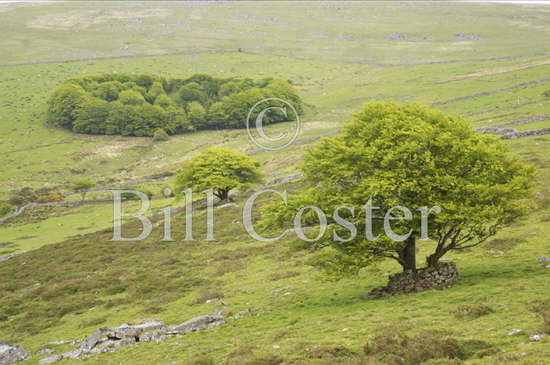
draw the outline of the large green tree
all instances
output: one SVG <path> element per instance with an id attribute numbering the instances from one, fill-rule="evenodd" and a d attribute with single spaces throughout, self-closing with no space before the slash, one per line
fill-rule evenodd
<path id="1" fill-rule="evenodd" d="M 187 189 L 191 188 L 198 193 L 208 189 L 213 189 L 214 195 L 223 201 L 228 199 L 229 192 L 234 189 L 242 189 L 261 181 L 261 176 L 258 170 L 259 163 L 250 157 L 238 151 L 226 148 L 210 148 L 205 150 L 187 162 L 182 167 L 182 171 L 176 176 L 175 187 L 176 194 L 180 194 Z"/>
<path id="2" fill-rule="evenodd" d="M 86 100 L 88 96 L 85 90 L 77 84 L 67 83 L 58 88 L 52 95 L 49 100 L 47 115 L 48 122 L 61 127 L 72 128 L 73 123 L 76 118 L 76 113 L 81 106 Z"/>
<path id="3" fill-rule="evenodd" d="M 372 102 L 366 104 L 351 123 L 346 125 L 341 135 L 324 139 L 306 154 L 303 170 L 312 187 L 299 194 L 289 197 L 288 204 L 271 205 L 264 213 L 264 226 L 286 226 L 292 223 L 295 213 L 304 206 L 317 206 L 327 214 L 328 230 L 311 246 L 327 250 L 318 263 L 334 275 L 352 274 L 376 260 L 390 258 L 395 260 L 406 270 L 417 270 L 416 247 L 420 242 L 434 249 L 427 257 L 427 266 L 436 266 L 443 255 L 452 250 L 462 250 L 476 246 L 524 214 L 530 205 L 533 176 L 533 169 L 508 152 L 505 144 L 495 136 L 480 134 L 464 119 L 447 115 L 437 110 L 414 104 L 399 105 L 391 102 Z M 400 209 L 393 209 L 391 227 L 395 233 L 406 238 L 397 240 L 386 233 L 383 222 L 387 211 L 396 206 L 406 207 L 414 214 L 410 218 Z M 434 206 L 441 207 L 441 212 L 427 215 L 428 226 L 423 238 L 420 207 L 426 213 Z M 315 212 L 309 210 L 302 216 L 304 225 L 318 226 L 319 220 Z M 351 225 L 336 224 L 339 217 L 349 221 Z M 367 210 L 364 205 L 368 202 L 379 209 Z M 357 229 L 357 235 L 352 239 L 353 226 Z M 427 235 L 433 242 L 423 242 Z M 371 229 L 366 225 L 367 220 L 371 222 Z"/>

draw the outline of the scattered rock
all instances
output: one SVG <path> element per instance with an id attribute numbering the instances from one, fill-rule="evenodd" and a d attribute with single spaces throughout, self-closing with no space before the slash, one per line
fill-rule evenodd
<path id="1" fill-rule="evenodd" d="M 398 41 L 407 40 L 408 38 L 407 36 L 402 34 L 396 33 L 391 33 L 393 34 L 389 34 L 386 38 L 387 41 Z"/>
<path id="2" fill-rule="evenodd" d="M 37 350 L 36 355 L 47 355 L 55 353 L 55 350 L 49 349 L 43 349 L 38 351 Z"/>
<path id="3" fill-rule="evenodd" d="M 47 364 L 59 361 L 67 358 L 80 359 L 87 357 L 94 353 L 111 352 L 121 347 L 136 344 L 140 342 L 161 342 L 170 337 L 177 334 L 183 334 L 215 327 L 227 322 L 221 315 L 203 315 L 190 320 L 179 325 L 167 327 L 161 322 L 151 319 L 146 320 L 142 323 L 138 324 L 124 324 L 118 327 L 113 328 L 103 327 L 90 336 L 84 339 L 79 348 L 69 352 L 53 356 L 40 360 L 40 364 Z"/>
<path id="4" fill-rule="evenodd" d="M 476 34 L 468 34 L 456 33 L 458 34 L 454 34 L 454 39 L 458 41 L 466 41 L 479 40 L 483 39 L 482 37 Z"/>
<path id="5" fill-rule="evenodd" d="M 450 262 L 442 263 L 437 267 L 429 267 L 417 270 L 416 272 L 409 271 L 390 275 L 387 286 L 374 289 L 366 295 L 367 298 L 374 297 L 384 297 L 407 294 L 409 293 L 433 289 L 440 289 L 452 285 L 458 278 L 458 272 L 454 263 Z"/>
<path id="6" fill-rule="evenodd" d="M 537 258 L 537 262 L 542 263 L 546 262 L 550 262 L 550 258 L 548 257 L 542 256 Z"/>
<path id="7" fill-rule="evenodd" d="M 513 330 L 508 330 L 507 333 L 509 336 L 515 335 L 523 332 L 522 331 L 521 329 L 511 329 Z"/>
<path id="8" fill-rule="evenodd" d="M 513 128 L 502 128 L 494 126 L 492 127 L 482 127 L 475 129 L 481 133 L 487 133 L 500 134 L 502 139 L 510 139 L 521 138 L 529 136 L 550 134 L 550 128 L 546 128 L 524 131 L 519 131 Z"/>
<path id="9" fill-rule="evenodd" d="M 12 364 L 16 362 L 25 360 L 30 358 L 29 354 L 23 347 L 0 342 L 0 365 L 5 365 Z"/>
<path id="10" fill-rule="evenodd" d="M 544 338 L 548 336 L 549 335 L 545 333 L 542 333 L 538 334 L 534 334 L 529 337 L 531 341 L 537 342 L 542 340 Z"/>
<path id="11" fill-rule="evenodd" d="M 237 319 L 241 318 L 242 317 L 251 313 L 253 311 L 249 308 L 246 309 L 241 311 L 234 315 L 234 318 Z"/>
<path id="12" fill-rule="evenodd" d="M 289 295 L 295 295 L 298 293 L 292 292 L 286 292 L 282 295 L 286 296 Z"/>
<path id="13" fill-rule="evenodd" d="M 204 315 L 192 319 L 179 325 L 169 327 L 169 332 L 179 334 L 184 334 L 196 331 L 212 328 L 220 325 L 226 323 L 225 319 L 221 316 L 208 315 Z"/>
<path id="14" fill-rule="evenodd" d="M 44 346 L 53 345 L 62 345 L 69 344 L 74 345 L 81 342 L 81 340 L 59 340 L 57 341 L 52 341 L 41 344 Z"/>
<path id="15" fill-rule="evenodd" d="M 546 269 L 550 269 L 550 265 L 545 265 L 544 268 Z"/>
<path id="16" fill-rule="evenodd" d="M 69 352 L 42 359 L 38 362 L 41 364 L 47 364 L 52 363 L 66 359 L 70 358 L 75 359 L 79 358 L 79 357 L 82 353 L 81 349 L 77 349 Z"/>
<path id="17" fill-rule="evenodd" d="M 278 293 L 288 288 L 289 287 L 280 287 L 275 289 L 271 292 L 274 294 Z"/>
<path id="18" fill-rule="evenodd" d="M 225 313 L 230 311 L 229 310 L 228 308 L 224 308 L 219 310 L 218 310 L 213 313 L 213 316 L 221 316 Z M 225 304 L 226 303 L 222 304 L 225 305 Z"/>

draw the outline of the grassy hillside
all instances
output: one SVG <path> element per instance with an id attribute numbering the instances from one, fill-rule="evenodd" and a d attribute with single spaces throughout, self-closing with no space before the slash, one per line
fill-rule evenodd
<path id="1" fill-rule="evenodd" d="M 147 178 L 173 175 L 183 161 L 207 146 L 227 146 L 246 152 L 257 150 L 243 130 L 209 131 L 173 136 L 166 142 L 155 143 L 149 138 L 80 135 L 45 125 L 46 101 L 52 91 L 67 78 L 104 72 L 152 73 L 167 77 L 188 77 L 199 72 L 218 77 L 277 77 L 291 80 L 307 106 L 300 138 L 338 130 L 366 100 L 393 100 L 431 104 L 448 113 L 467 116 L 476 128 L 550 115 L 550 79 L 549 6 L 432 2 L 206 2 L 64 2 L 41 4 L 0 4 L 0 50 L 0 127 L 1 201 L 23 187 L 67 193 L 71 182 L 86 177 L 100 185 L 118 185 Z M 254 242 L 242 228 L 241 212 L 246 194 L 236 198 L 237 207 L 216 208 L 216 241 L 183 242 L 184 216 L 174 216 L 175 242 L 161 242 L 162 222 L 158 222 L 150 238 L 142 242 L 112 242 L 112 195 L 106 190 L 90 193 L 87 205 L 31 208 L 21 216 L 0 225 L 0 255 L 29 251 L 0 264 L 0 340 L 25 346 L 31 353 L 46 347 L 64 351 L 71 345 L 43 346 L 46 341 L 82 338 L 99 328 L 155 317 L 170 325 L 225 308 L 228 316 L 251 307 L 252 313 L 220 327 L 155 344 L 141 344 L 84 360 L 90 364 L 182 364 L 209 358 L 216 364 L 301 364 L 376 364 L 360 356 L 366 343 L 382 342 L 385 329 L 429 339 L 444 330 L 463 349 L 466 364 L 548 364 L 550 339 L 532 343 L 527 336 L 548 330 L 540 313 L 548 309 L 549 272 L 535 258 L 550 255 L 547 238 L 550 233 L 550 136 L 534 136 L 505 142 L 523 159 L 537 166 L 537 206 L 525 220 L 503 231 L 482 247 L 448 256 L 460 267 L 460 282 L 452 288 L 387 299 L 363 299 L 368 291 L 385 283 L 388 275 L 400 269 L 387 261 L 339 282 L 326 282 L 316 270 L 306 265 L 313 253 L 300 249 L 292 235 L 272 244 Z M 299 172 L 302 153 L 316 141 L 305 141 L 282 150 L 256 154 L 267 180 Z M 165 206 L 183 204 L 162 196 L 161 191 L 172 184 L 171 179 L 135 185 L 154 192 L 152 213 Z M 199 210 L 194 218 L 196 238 L 205 236 L 205 211 Z M 511 126 L 520 130 L 550 128 L 550 119 Z M 412 354 L 429 345 L 424 341 L 411 341 L 403 347 Z M 283 123 L 266 128 L 273 136 L 292 127 Z M 304 187 L 300 181 L 274 187 L 294 191 Z M 430 244 L 423 244 L 418 260 L 422 263 Z M 128 234 L 138 229 L 136 221 L 128 221 Z M 506 331 L 518 328 L 523 332 L 510 337 Z M 127 202 L 124 209 L 137 209 L 136 203 Z M 39 355 L 22 364 L 38 364 Z M 80 196 L 70 196 L 68 202 L 79 202 Z"/>
<path id="2" fill-rule="evenodd" d="M 507 229 L 481 248 L 451 255 L 451 259 L 460 267 L 460 283 L 450 289 L 381 300 L 361 298 L 371 289 L 384 283 L 386 275 L 399 269 L 393 263 L 383 263 L 368 270 L 358 277 L 335 283 L 322 281 L 318 272 L 304 265 L 310 256 L 309 252 L 288 248 L 293 238 L 272 244 L 259 244 L 250 239 L 236 220 L 240 219 L 243 200 L 237 199 L 238 207 L 219 208 L 215 210 L 216 241 L 183 242 L 185 228 L 182 223 L 175 225 L 175 242 L 160 242 L 162 224 L 156 225 L 152 237 L 144 242 L 108 242 L 113 233 L 107 230 L 44 247 L 5 262 L 0 268 L 0 276 L 11 279 L 2 283 L 2 307 L 5 320 L 0 328 L 3 338 L 23 344 L 33 351 L 49 340 L 78 338 L 104 325 L 113 326 L 126 322 L 153 317 L 169 323 L 177 323 L 194 316 L 225 308 L 235 313 L 247 308 L 253 308 L 252 314 L 215 329 L 170 340 L 158 345 L 144 344 L 88 359 L 88 363 L 133 363 L 137 359 L 146 364 L 175 361 L 179 364 L 205 354 L 220 362 L 238 349 L 249 348 L 259 356 L 274 353 L 285 358 L 308 359 L 308 351 L 319 346 L 329 347 L 342 346 L 358 353 L 377 331 L 389 327 L 413 333 L 427 331 L 446 330 L 459 340 L 483 340 L 501 350 L 481 360 L 470 359 L 467 363 L 476 364 L 519 363 L 534 364 L 550 355 L 544 343 L 529 343 L 527 336 L 543 329 L 543 319 L 529 309 L 538 301 L 550 299 L 544 289 L 548 284 L 548 272 L 535 259 L 547 252 L 548 220 L 550 209 L 547 191 L 538 196 L 539 206 L 526 220 Z M 513 141 L 513 147 L 540 166 L 538 180 L 542 187 L 550 176 L 550 158 L 526 140 Z M 462 319 L 459 308 L 465 306 L 471 309 L 489 307 L 493 311 L 481 317 Z M 205 236 L 204 210 L 195 216 L 195 237 Z M 523 334 L 508 337 L 506 330 L 522 328 Z M 300 189 L 300 183 L 276 187 L 292 190 Z M 549 137 L 536 137 L 539 145 L 550 144 Z M 124 228 L 129 236 L 138 229 L 137 224 Z M 205 300 L 222 297 L 224 305 L 218 300 L 207 304 Z M 421 248 L 421 256 L 429 251 L 427 244 Z M 183 222 L 185 217 L 178 215 L 173 222 Z"/>

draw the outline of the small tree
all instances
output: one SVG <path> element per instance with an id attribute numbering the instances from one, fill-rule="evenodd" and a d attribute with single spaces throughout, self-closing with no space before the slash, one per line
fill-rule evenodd
<path id="1" fill-rule="evenodd" d="M 95 186 L 96 185 L 93 181 L 86 179 L 82 179 L 84 180 L 80 180 L 74 181 L 71 185 L 71 190 L 76 193 L 80 193 L 82 198 L 82 201 L 84 201 L 88 190 Z"/>
<path id="2" fill-rule="evenodd" d="M 188 109 L 188 113 L 187 113 L 189 120 L 194 127 L 198 129 L 202 127 L 203 126 L 205 122 L 206 112 L 204 107 L 199 103 L 195 101 L 193 101 L 189 103 Z"/>
<path id="3" fill-rule="evenodd" d="M 182 86 L 178 93 L 179 98 L 183 104 L 187 104 L 194 101 L 203 104 L 207 99 L 207 95 L 202 89 L 200 85 L 194 82 L 189 83 L 189 84 Z"/>
<path id="4" fill-rule="evenodd" d="M 124 90 L 126 91 L 122 91 L 119 95 L 119 99 L 122 104 L 135 106 L 136 105 L 140 105 L 144 103 L 145 101 L 143 95 L 138 92 L 134 90 Z"/>
<path id="5" fill-rule="evenodd" d="M 164 131 L 165 130 L 160 128 L 156 130 L 153 136 L 153 141 L 158 142 L 160 142 L 167 141 L 169 138 L 168 134 Z"/>
<path id="6" fill-rule="evenodd" d="M 516 220 L 527 211 L 530 203 L 533 177 L 533 168 L 523 163 L 509 153 L 503 142 L 496 137 L 477 133 L 466 120 L 446 115 L 436 110 L 413 104 L 400 105 L 388 102 L 373 102 L 367 104 L 345 128 L 342 135 L 324 139 L 306 155 L 304 169 L 306 178 L 314 187 L 289 199 L 288 205 L 281 204 L 268 207 L 263 225 L 286 225 L 301 207 L 312 205 L 320 207 L 327 215 L 329 227 L 326 234 L 313 245 L 317 248 L 333 247 L 320 264 L 334 275 L 352 274 L 376 260 L 387 258 L 395 259 L 405 270 L 417 270 L 416 247 L 422 233 L 420 208 L 439 206 L 442 212 L 429 216 L 428 235 L 435 243 L 432 253 L 427 256 L 427 266 L 436 266 L 443 255 L 452 250 L 463 250 L 478 245 L 506 225 Z M 410 220 L 400 214 L 390 225 L 395 233 L 407 237 L 399 242 L 387 236 L 382 222 L 388 209 L 401 205 L 416 213 Z M 351 230 L 335 223 L 334 213 L 336 208 L 346 206 L 337 213 L 357 227 L 358 234 L 351 240 Z M 315 214 L 304 215 L 305 224 L 316 225 L 318 220 Z M 364 205 L 370 200 L 372 207 L 380 207 L 368 216 Z M 372 224 L 372 234 L 369 239 L 365 222 L 370 215 Z"/>
<path id="7" fill-rule="evenodd" d="M 209 189 L 213 189 L 214 195 L 221 200 L 227 200 L 230 191 L 236 188 L 245 188 L 251 184 L 261 182 L 261 177 L 257 169 L 259 165 L 257 161 L 240 152 L 226 148 L 211 148 L 205 150 L 184 164 L 181 172 L 176 176 L 175 189 L 176 194 L 180 194 L 186 189 L 191 188 L 196 191 L 203 191 Z"/>
<path id="8" fill-rule="evenodd" d="M 88 97 L 85 90 L 81 86 L 70 83 L 67 83 L 58 88 L 49 99 L 47 115 L 48 122 L 55 125 L 67 128 L 72 128 L 72 124 L 76 116 L 75 112 Z"/>

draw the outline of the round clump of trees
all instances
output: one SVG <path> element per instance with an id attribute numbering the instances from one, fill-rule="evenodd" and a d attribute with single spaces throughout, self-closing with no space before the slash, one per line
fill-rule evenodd
<path id="1" fill-rule="evenodd" d="M 153 136 L 161 130 L 170 135 L 206 129 L 246 128 L 246 118 L 251 108 L 259 101 L 266 98 L 279 98 L 293 104 L 299 114 L 303 111 L 302 103 L 296 91 L 288 81 L 272 78 L 258 80 L 233 78 L 215 78 L 208 75 L 198 74 L 186 79 L 167 79 L 156 75 L 103 74 L 69 79 L 64 82 L 54 91 L 49 100 L 47 118 L 50 124 L 69 129 L 77 133 L 134 136 Z M 295 118 L 292 113 L 285 115 L 275 108 L 264 115 L 263 124 L 282 122 Z"/>

